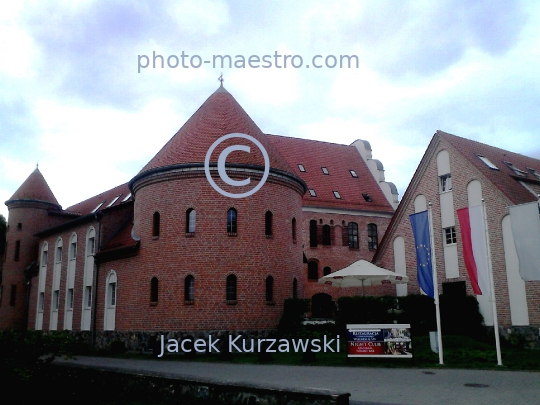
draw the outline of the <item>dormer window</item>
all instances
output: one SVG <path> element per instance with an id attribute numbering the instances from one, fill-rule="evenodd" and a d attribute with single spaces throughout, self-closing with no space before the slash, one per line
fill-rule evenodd
<path id="1" fill-rule="evenodd" d="M 356 171 L 353 170 L 349 170 L 350 173 L 353 178 L 358 178 L 358 176 L 356 172 Z"/>
<path id="2" fill-rule="evenodd" d="M 298 164 L 298 169 L 299 167 L 300 172 L 306 172 L 306 171 L 305 167 L 301 164 Z"/>
<path id="3" fill-rule="evenodd" d="M 475 155 L 487 166 L 491 169 L 495 170 L 499 170 L 497 166 L 490 161 L 489 159 L 484 156 L 477 154 Z"/>
<path id="4" fill-rule="evenodd" d="M 507 165 L 510 169 L 512 169 L 514 173 L 520 176 L 526 176 L 528 173 L 525 171 L 521 170 L 515 166 L 511 163 L 507 161 L 503 161 L 503 163 Z"/>
<path id="5" fill-rule="evenodd" d="M 104 201 L 100 203 L 90 212 L 93 213 L 94 213 L 98 211 L 105 202 L 106 201 Z"/>
<path id="6" fill-rule="evenodd" d="M 121 202 L 122 203 L 126 202 L 131 198 L 132 194 L 133 193 L 129 193 Z"/>
<path id="7" fill-rule="evenodd" d="M 327 168 L 325 167 L 321 167 L 321 169 L 323 173 L 323 174 L 328 175 L 329 175 L 329 172 Z"/>
<path id="8" fill-rule="evenodd" d="M 309 190 L 310 196 L 313 197 L 317 197 L 317 195 L 315 191 L 316 190 L 310 189 Z"/>
<path id="9" fill-rule="evenodd" d="M 341 199 L 341 196 L 339 192 L 337 191 L 333 191 L 333 193 L 336 199 Z"/>
<path id="10" fill-rule="evenodd" d="M 107 206 L 107 208 L 110 207 L 120 198 L 121 194 L 119 195 L 118 195 L 115 197 L 114 198 Z"/>
<path id="11" fill-rule="evenodd" d="M 536 178 L 540 180 L 540 174 L 539 172 L 532 168 L 528 167 L 527 170 L 533 174 Z"/>
<path id="12" fill-rule="evenodd" d="M 439 176 L 439 191 L 442 193 L 447 192 L 452 190 L 452 183 L 451 174 L 444 174 L 446 175 Z"/>

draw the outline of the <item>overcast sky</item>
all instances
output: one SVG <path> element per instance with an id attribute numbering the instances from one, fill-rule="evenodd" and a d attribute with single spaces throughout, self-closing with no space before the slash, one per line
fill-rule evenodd
<path id="1" fill-rule="evenodd" d="M 265 133 L 349 144 L 358 138 L 370 141 L 374 156 L 384 164 L 386 179 L 395 183 L 401 198 L 433 134 L 438 129 L 540 159 L 540 8 L 538 2 L 486 1 L 296 1 L 292 2 L 248 1 L 65 1 L 2 1 L 0 11 L 0 213 L 7 217 L 5 202 L 34 169 L 37 163 L 59 202 L 64 208 L 130 180 L 187 120 L 219 85 L 217 79 L 223 71 L 225 86 Z M 139 55 L 152 56 L 153 52 L 165 56 L 186 54 L 185 63 L 212 60 L 214 54 L 251 56 L 280 55 L 300 55 L 304 63 L 301 68 L 251 68 L 222 68 L 203 63 L 202 67 L 149 68 L 138 70 Z M 316 62 L 323 65 L 326 56 L 357 55 L 359 67 L 313 68 L 312 57 L 322 55 Z"/>

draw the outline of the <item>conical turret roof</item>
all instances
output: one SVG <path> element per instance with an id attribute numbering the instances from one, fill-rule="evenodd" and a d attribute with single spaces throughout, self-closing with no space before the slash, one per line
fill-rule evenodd
<path id="1" fill-rule="evenodd" d="M 37 167 L 17 190 L 8 201 L 21 200 L 32 200 L 46 202 L 60 206 L 57 200 L 39 169 Z"/>
<path id="2" fill-rule="evenodd" d="M 220 86 L 202 105 L 169 141 L 150 161 L 141 171 L 141 173 L 149 170 L 178 164 L 203 163 L 208 150 L 212 144 L 222 136 L 232 133 L 240 133 L 249 135 L 258 140 L 265 148 L 269 156 L 271 168 L 282 170 L 290 173 L 294 172 L 283 156 L 278 151 L 235 99 L 224 87 Z M 217 162 L 220 153 L 227 147 L 233 145 L 245 145 L 250 147 L 250 153 L 239 151 L 230 153 L 227 159 L 227 164 L 265 165 L 263 155 L 252 142 L 239 138 L 235 138 L 224 141 L 217 146 L 209 162 Z"/>

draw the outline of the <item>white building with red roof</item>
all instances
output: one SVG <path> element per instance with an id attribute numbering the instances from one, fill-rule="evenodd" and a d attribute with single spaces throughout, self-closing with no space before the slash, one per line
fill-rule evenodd
<path id="1" fill-rule="evenodd" d="M 456 211 L 462 208 L 480 206 L 484 200 L 485 206 L 498 319 L 504 333 L 518 329 L 538 339 L 538 328 L 540 324 L 540 281 L 524 281 L 520 275 L 518 258 L 514 242 L 509 207 L 537 201 L 540 193 L 540 160 L 449 134 L 438 130 L 434 135 L 403 197 L 373 260 L 375 264 L 408 276 L 410 281 L 407 286 L 397 286 L 397 294 L 419 293 L 415 246 L 409 215 L 424 211 L 432 204 L 433 227 L 436 263 L 440 292 L 474 295 L 464 261 L 462 234 Z M 476 295 L 486 325 L 494 325 L 494 320 L 490 295 Z"/>

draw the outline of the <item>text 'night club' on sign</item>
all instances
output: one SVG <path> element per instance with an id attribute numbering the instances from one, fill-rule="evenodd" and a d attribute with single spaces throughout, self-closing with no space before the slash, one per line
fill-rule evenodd
<path id="1" fill-rule="evenodd" d="M 347 325 L 347 341 L 348 357 L 383 357 L 412 358 L 412 350 L 409 324 L 369 324 L 363 325 L 357 324 Z"/>

